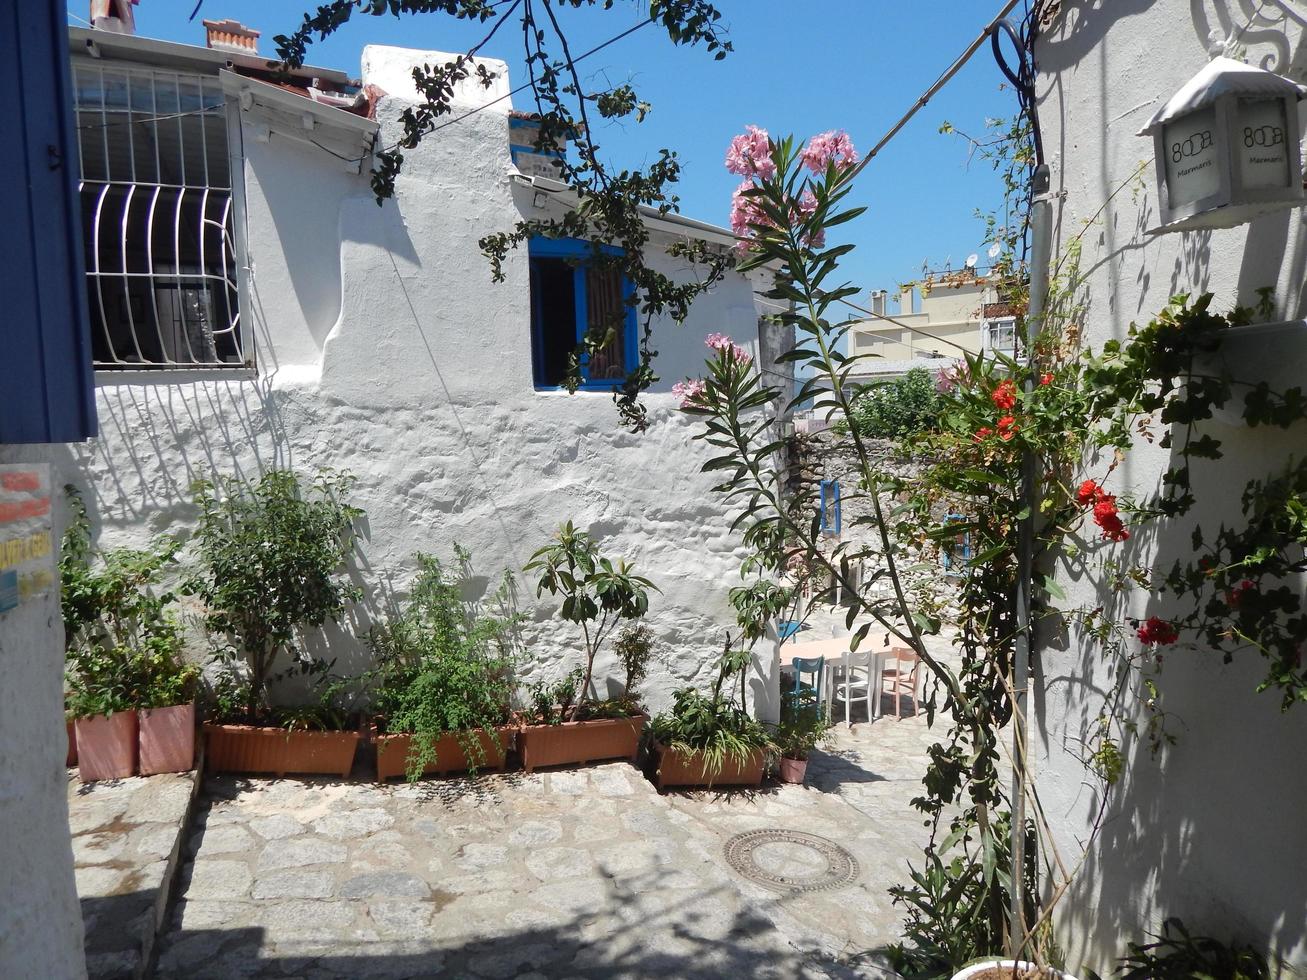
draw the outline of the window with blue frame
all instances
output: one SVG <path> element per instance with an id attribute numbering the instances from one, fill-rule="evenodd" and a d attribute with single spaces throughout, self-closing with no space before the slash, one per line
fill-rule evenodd
<path id="1" fill-rule="evenodd" d="M 608 340 L 601 351 L 583 357 L 581 368 L 582 389 L 610 390 L 621 383 L 638 362 L 636 307 L 628 302 L 635 289 L 619 268 L 595 261 L 593 244 L 577 239 L 549 239 L 537 237 L 529 241 L 532 345 L 534 381 L 537 388 L 560 388 L 567 376 L 570 359 L 587 332 L 603 330 Z M 602 247 L 603 254 L 620 255 L 617 249 Z"/>

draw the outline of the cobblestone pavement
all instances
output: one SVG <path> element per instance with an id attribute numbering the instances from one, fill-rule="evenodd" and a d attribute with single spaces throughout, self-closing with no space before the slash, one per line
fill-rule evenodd
<path id="1" fill-rule="evenodd" d="M 928 739 L 923 721 L 909 719 L 861 725 L 810 762 L 809 785 L 768 788 L 755 793 L 699 791 L 659 795 L 639 771 L 625 762 L 552 772 L 427 781 L 411 786 L 215 777 L 205 784 L 175 915 L 158 963 L 160 977 L 530 977 L 891 977 L 871 951 L 895 936 L 900 918 L 884 889 L 904 879 L 906 860 L 918 851 L 923 827 L 906 802 L 918 791 Z M 856 881 L 836 891 L 780 892 L 748 880 L 727 865 L 722 845 L 737 832 L 771 828 L 817 834 L 845 847 L 857 863 Z M 777 872 L 809 873 L 822 859 L 801 845 L 781 843 L 755 849 L 757 863 Z"/>
<path id="2" fill-rule="evenodd" d="M 84 783 L 69 769 L 68 797 L 76 882 L 84 923 L 88 974 L 97 980 L 133 976 L 148 957 L 168 898 L 163 889 L 175 847 L 180 858 L 180 837 L 196 776 L 193 772 Z"/>

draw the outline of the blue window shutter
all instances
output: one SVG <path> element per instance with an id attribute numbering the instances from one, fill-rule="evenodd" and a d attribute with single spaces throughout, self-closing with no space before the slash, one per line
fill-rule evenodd
<path id="1" fill-rule="evenodd" d="M 0 316 L 0 444 L 80 441 L 97 435 L 80 213 L 77 201 L 78 149 L 73 133 L 71 89 L 65 8 L 61 3 L 25 2 L 0 5 L 0 89 L 10 94 L 0 112 L 0 145 L 7 148 L 12 169 L 0 186 L 0 268 L 4 269 L 5 288 Z"/>
<path id="2" fill-rule="evenodd" d="M 832 480 L 821 480 L 819 489 L 820 527 L 821 531 L 837 535 L 841 533 L 841 511 L 840 490 L 838 481 Z"/>

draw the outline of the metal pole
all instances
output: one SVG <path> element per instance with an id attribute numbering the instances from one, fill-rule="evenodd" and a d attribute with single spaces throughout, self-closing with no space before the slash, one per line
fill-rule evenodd
<path id="1" fill-rule="evenodd" d="M 1018 542 L 1018 575 L 1016 601 L 1016 635 L 1012 677 L 1013 699 L 1013 771 L 1012 786 L 1010 952 L 1015 959 L 1020 957 L 1026 942 L 1024 915 L 1025 824 L 1026 820 L 1025 796 L 1027 752 L 1026 706 L 1030 659 L 1035 643 L 1031 612 L 1033 578 L 1034 525 L 1038 511 L 1039 477 L 1035 455 L 1027 449 L 1022 460 L 1022 492 L 1027 516 L 1020 522 Z M 1030 284 L 1026 326 L 1025 351 L 1027 371 L 1024 387 L 1028 393 L 1034 389 L 1034 353 L 1045 310 L 1051 252 L 1052 210 L 1050 170 L 1047 164 L 1039 164 L 1032 179 Z"/>

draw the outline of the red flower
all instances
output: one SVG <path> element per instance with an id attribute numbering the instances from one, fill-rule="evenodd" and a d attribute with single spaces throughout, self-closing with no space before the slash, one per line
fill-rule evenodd
<path id="1" fill-rule="evenodd" d="M 1046 386 L 1052 383 L 1055 377 L 1053 373 L 1045 373 L 1041 375 L 1039 382 L 1041 386 Z"/>
<path id="2" fill-rule="evenodd" d="M 1104 538 L 1111 541 L 1123 541 L 1129 538 L 1130 534 L 1119 517 L 1113 514 L 1097 522 L 1103 533 Z"/>
<path id="3" fill-rule="evenodd" d="M 980 427 L 973 436 L 973 441 L 976 443 L 981 443 L 985 439 L 992 434 L 993 430 L 988 427 Z"/>
<path id="4" fill-rule="evenodd" d="M 1019 429 L 1013 416 L 1008 415 L 999 419 L 997 425 L 1000 438 L 1004 441 L 1010 441 Z"/>
<path id="5" fill-rule="evenodd" d="M 1016 405 L 1017 397 L 1017 391 L 1015 382 L 1009 379 L 1000 383 L 990 397 L 997 408 L 1003 411 L 1010 411 Z"/>
<path id="6" fill-rule="evenodd" d="M 1112 495 L 1104 493 L 1100 490 L 1096 498 L 1093 509 L 1093 515 L 1096 522 L 1100 522 L 1117 514 L 1116 498 Z"/>
<path id="7" fill-rule="evenodd" d="M 1174 625 L 1167 621 L 1155 616 L 1149 618 L 1145 623 L 1137 628 L 1137 636 L 1144 645 L 1166 645 L 1174 643 L 1178 640 L 1178 633 Z"/>
<path id="8" fill-rule="evenodd" d="M 1130 535 L 1119 515 L 1115 496 L 1104 492 L 1102 488 L 1092 480 L 1086 480 L 1077 491 L 1076 500 L 1083 505 L 1093 502 L 1093 519 L 1103 533 L 1104 538 L 1111 541 L 1123 541 L 1128 539 Z"/>
<path id="9" fill-rule="evenodd" d="M 1244 579 L 1228 592 L 1226 598 L 1228 606 L 1232 608 L 1238 608 L 1247 592 L 1256 589 L 1256 583 L 1248 579 Z"/>

